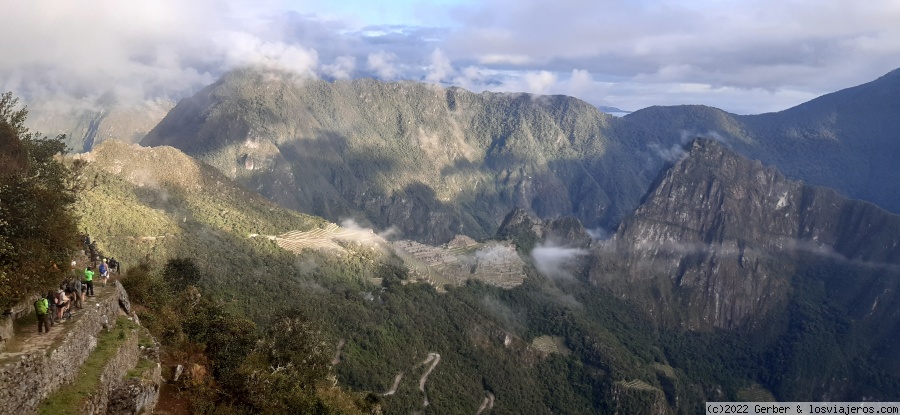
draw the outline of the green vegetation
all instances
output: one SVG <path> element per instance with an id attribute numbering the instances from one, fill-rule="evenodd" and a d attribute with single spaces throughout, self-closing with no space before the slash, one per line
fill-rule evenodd
<path id="1" fill-rule="evenodd" d="M 98 335 L 97 346 L 79 370 L 78 374 L 72 383 L 65 385 L 42 401 L 38 409 L 39 414 L 55 415 L 78 414 L 83 413 L 83 406 L 88 397 L 97 392 L 100 382 L 100 376 L 107 363 L 117 352 L 128 336 L 138 335 L 135 331 L 138 327 L 126 317 L 119 317 L 116 322 L 116 327 L 108 332 L 102 332 Z"/>
<path id="2" fill-rule="evenodd" d="M 480 240 L 492 236 L 502 217 L 516 206 L 526 207 L 543 216 L 575 215 L 590 227 L 611 225 L 634 208 L 656 172 L 641 165 L 645 155 L 633 151 L 641 137 L 614 129 L 614 118 L 585 102 L 566 96 L 539 97 L 528 94 L 477 94 L 457 88 L 443 89 L 415 82 L 384 83 L 372 80 L 292 82 L 289 74 L 271 74 L 249 69 L 234 71 L 177 107 L 141 142 L 149 146 L 172 145 L 204 161 L 230 177 L 286 207 L 338 221 L 348 217 L 364 218 L 379 228 L 395 227 L 410 239 L 434 244 L 447 242 L 460 232 Z"/>
<path id="3" fill-rule="evenodd" d="M 0 310 L 5 309 L 37 292 L 43 292 L 58 285 L 64 278 L 73 249 L 78 240 L 75 218 L 69 208 L 76 192 L 75 171 L 59 162 L 55 157 L 65 151 L 62 135 L 51 140 L 29 131 L 24 125 L 27 114 L 26 108 L 16 109 L 17 101 L 9 92 L 0 96 Z"/>
<path id="4" fill-rule="evenodd" d="M 330 384 L 327 379 L 330 372 L 325 341 L 316 323 L 294 312 L 273 317 L 268 329 L 260 333 L 253 322 L 224 310 L 219 303 L 208 298 L 195 286 L 186 282 L 192 277 L 202 277 L 190 259 L 181 258 L 167 262 L 163 272 L 154 271 L 147 263 L 130 268 L 123 282 L 144 324 L 163 346 L 163 361 L 176 362 L 190 368 L 182 381 L 183 394 L 190 399 L 194 413 L 274 414 L 287 413 L 345 414 L 360 413 L 373 409 L 362 394 L 351 395 Z"/>

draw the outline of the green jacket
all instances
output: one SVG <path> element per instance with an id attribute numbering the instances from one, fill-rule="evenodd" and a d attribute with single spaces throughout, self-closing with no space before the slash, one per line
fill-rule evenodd
<path id="1" fill-rule="evenodd" d="M 40 299 L 36 300 L 34 304 L 37 316 L 38 315 L 46 315 L 48 311 L 49 305 L 49 301 L 45 298 L 38 298 Z"/>
<path id="2" fill-rule="evenodd" d="M 94 274 L 94 272 L 90 270 L 85 270 L 84 274 L 85 278 L 85 281 L 92 281 Z"/>

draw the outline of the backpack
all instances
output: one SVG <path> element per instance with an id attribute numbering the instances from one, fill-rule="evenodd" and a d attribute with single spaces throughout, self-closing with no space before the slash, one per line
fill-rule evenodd
<path id="1" fill-rule="evenodd" d="M 99 267 L 99 271 L 102 277 L 106 275 L 108 270 L 106 265 L 105 263 L 101 263 Z"/>
<path id="2" fill-rule="evenodd" d="M 37 315 L 46 315 L 48 312 L 49 305 L 48 304 L 48 300 L 45 298 L 39 298 L 39 299 L 35 301 L 34 305 L 35 309 Z"/>

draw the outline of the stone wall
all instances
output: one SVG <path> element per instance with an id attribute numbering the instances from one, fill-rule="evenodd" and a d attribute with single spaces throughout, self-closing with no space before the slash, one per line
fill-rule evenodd
<path id="1" fill-rule="evenodd" d="M 29 351 L 7 362 L 0 363 L 0 415 L 26 414 L 35 411 L 41 401 L 61 386 L 74 380 L 81 366 L 97 345 L 97 335 L 103 328 L 104 321 L 112 328 L 115 324 L 121 305 L 129 305 L 127 293 L 118 282 L 114 282 L 117 291 L 108 294 L 96 296 L 85 302 L 85 309 L 78 318 L 72 320 L 61 342 L 49 350 L 43 349 Z"/>
<path id="2" fill-rule="evenodd" d="M 6 343 L 11 339 L 14 334 L 14 321 L 34 311 L 33 304 L 39 295 L 35 295 L 15 305 L 8 310 L 4 310 L 2 315 L 0 315 L 0 350 L 2 350 Z"/>

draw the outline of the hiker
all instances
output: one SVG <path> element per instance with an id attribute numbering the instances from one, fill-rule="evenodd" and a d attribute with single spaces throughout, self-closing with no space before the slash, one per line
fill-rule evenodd
<path id="1" fill-rule="evenodd" d="M 83 291 L 84 287 L 79 278 L 74 279 L 70 280 L 70 287 L 74 295 L 74 302 L 76 309 L 83 309 Z"/>
<path id="2" fill-rule="evenodd" d="M 120 274 L 120 263 L 113 257 L 109 259 L 109 264 L 110 268 L 116 272 L 116 274 Z"/>
<path id="3" fill-rule="evenodd" d="M 35 301 L 34 305 L 38 323 L 39 334 L 45 333 L 49 333 L 48 316 L 49 307 L 49 303 L 46 298 L 40 297 Z"/>
<path id="4" fill-rule="evenodd" d="M 109 268 L 107 264 L 106 259 L 103 259 L 99 266 L 98 270 L 104 287 L 106 286 L 109 276 Z"/>
<path id="5" fill-rule="evenodd" d="M 93 281 L 94 272 L 93 272 L 91 267 L 86 267 L 84 273 L 84 279 L 86 286 L 86 292 L 87 296 L 94 296 Z"/>
<path id="6" fill-rule="evenodd" d="M 56 298 L 58 299 L 57 314 L 58 321 L 62 321 L 65 313 L 69 307 L 69 299 L 64 290 L 61 287 L 56 294 Z"/>
<path id="7" fill-rule="evenodd" d="M 58 299 L 52 290 L 47 293 L 45 298 L 48 302 L 48 316 L 49 322 L 50 328 L 55 324 L 58 306 Z"/>

